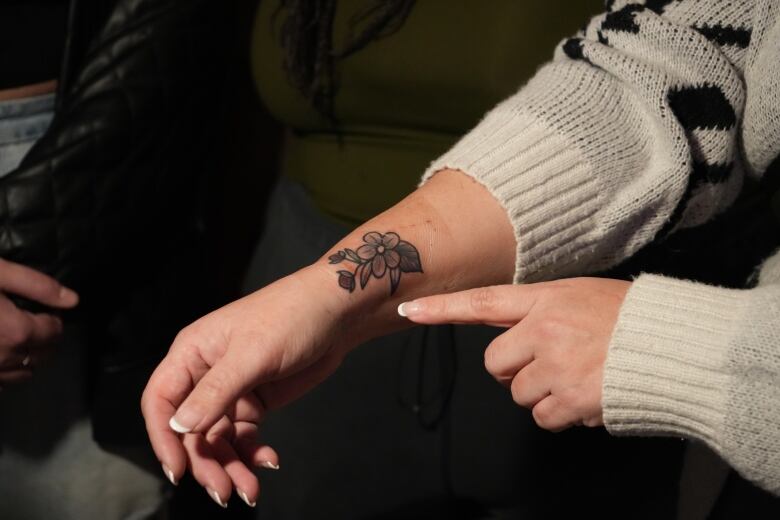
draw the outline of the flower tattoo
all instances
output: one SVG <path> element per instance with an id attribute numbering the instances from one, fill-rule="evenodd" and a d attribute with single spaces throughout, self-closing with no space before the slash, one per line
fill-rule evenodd
<path id="1" fill-rule="evenodd" d="M 329 260 L 330 264 L 339 264 L 343 262 L 350 262 L 358 265 L 353 271 L 347 270 L 338 270 L 338 285 L 351 293 L 356 289 L 356 279 L 359 279 L 361 289 L 365 288 L 372 275 L 378 279 L 384 277 L 389 271 L 390 285 L 390 294 L 393 295 L 399 284 L 402 273 L 423 273 L 418 250 L 408 242 L 401 240 L 398 234 L 391 232 L 383 234 L 376 232 L 369 232 L 363 236 L 364 244 L 356 250 L 346 248 L 330 255 Z"/>

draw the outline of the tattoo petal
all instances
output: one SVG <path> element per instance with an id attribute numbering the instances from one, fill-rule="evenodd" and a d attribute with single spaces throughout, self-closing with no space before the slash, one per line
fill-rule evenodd
<path id="1" fill-rule="evenodd" d="M 396 251 L 391 249 L 387 249 L 384 254 L 384 258 L 388 268 L 392 269 L 397 268 L 401 260 L 401 255 Z"/>
<path id="2" fill-rule="evenodd" d="M 376 278 L 381 278 L 385 273 L 387 265 L 383 254 L 377 254 L 371 263 L 371 267 L 373 274 Z"/>
<path id="3" fill-rule="evenodd" d="M 363 238 L 364 242 L 368 244 L 372 244 L 377 246 L 382 244 L 382 240 L 383 236 L 381 233 L 375 232 L 370 232 L 365 234 Z"/>
<path id="4" fill-rule="evenodd" d="M 357 249 L 357 255 L 364 261 L 373 259 L 377 254 L 377 246 L 368 244 L 366 244 Z"/>
<path id="5" fill-rule="evenodd" d="M 382 241 L 382 245 L 387 249 L 391 249 L 396 247 L 400 241 L 399 235 L 393 232 L 388 232 L 383 236 Z"/>

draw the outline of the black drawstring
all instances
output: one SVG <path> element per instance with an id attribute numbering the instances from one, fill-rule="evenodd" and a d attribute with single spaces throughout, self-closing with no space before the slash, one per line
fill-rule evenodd
<path id="1" fill-rule="evenodd" d="M 398 399 L 400 405 L 415 414 L 421 427 L 429 431 L 435 430 L 441 422 L 448 409 L 454 388 L 456 378 L 457 368 L 453 326 L 447 325 L 434 327 L 425 326 L 413 331 L 406 337 L 399 361 L 398 376 Z M 417 357 L 416 376 L 412 391 L 414 398 L 406 399 L 404 389 L 404 375 L 408 372 L 407 367 L 410 355 L 414 348 L 418 348 Z M 426 383 L 430 378 L 430 371 L 436 369 L 436 361 L 439 369 L 438 387 L 431 397 L 426 399 Z M 429 362 L 430 348 L 434 348 L 435 361 Z M 431 331 L 435 331 L 435 342 L 431 345 Z M 414 341 L 419 335 L 416 330 L 422 331 L 420 341 Z"/>

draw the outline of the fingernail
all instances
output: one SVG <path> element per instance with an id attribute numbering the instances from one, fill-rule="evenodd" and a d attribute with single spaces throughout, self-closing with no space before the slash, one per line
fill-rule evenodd
<path id="1" fill-rule="evenodd" d="M 209 487 L 205 487 L 210 497 L 219 505 L 223 508 L 227 508 L 227 504 L 224 502 L 222 500 L 217 492 Z"/>
<path id="2" fill-rule="evenodd" d="M 164 472 L 164 473 L 170 482 L 175 486 L 177 485 L 177 482 L 172 471 L 167 465 L 163 464 L 162 463 L 162 468 Z"/>
<path id="3" fill-rule="evenodd" d="M 177 421 L 175 417 L 172 417 L 169 422 L 169 425 L 171 429 L 179 433 L 188 433 L 193 429 L 190 427 L 186 427 L 181 424 Z"/>
<path id="4" fill-rule="evenodd" d="M 64 301 L 74 301 L 78 300 L 78 296 L 76 292 L 66 287 L 62 286 L 59 292 L 59 298 Z"/>
<path id="5" fill-rule="evenodd" d="M 422 306 L 418 303 L 413 301 L 411 302 L 404 302 L 399 305 L 397 310 L 399 315 L 403 317 L 414 316 L 412 315 L 417 314 L 422 310 Z"/>
<path id="6" fill-rule="evenodd" d="M 237 492 L 241 499 L 249 506 L 254 508 L 256 506 L 256 502 L 250 502 L 246 493 L 242 490 L 237 488 Z"/>
<path id="7" fill-rule="evenodd" d="M 279 470 L 280 466 L 269 461 L 263 461 L 262 463 L 261 461 L 261 466 L 268 469 Z"/>

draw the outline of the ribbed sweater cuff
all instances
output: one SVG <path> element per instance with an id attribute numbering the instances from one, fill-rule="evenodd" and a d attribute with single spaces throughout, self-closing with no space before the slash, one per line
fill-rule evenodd
<path id="1" fill-rule="evenodd" d="M 548 278 L 565 271 L 566 264 L 575 261 L 579 252 L 589 245 L 582 235 L 587 234 L 589 218 L 600 208 L 598 176 L 591 173 L 585 160 L 578 150 L 537 118 L 521 111 L 510 102 L 505 102 L 488 114 L 482 122 L 443 156 L 432 163 L 425 173 L 420 184 L 424 184 L 433 174 L 444 169 L 460 170 L 484 185 L 506 210 L 514 228 L 517 245 L 515 282 L 528 282 Z"/>
<path id="2" fill-rule="evenodd" d="M 620 316 L 610 344 L 603 381 L 603 405 L 605 425 L 611 433 L 625 435 L 663 435 L 698 438 L 720 451 L 718 432 L 722 432 L 728 389 L 731 382 L 726 369 L 729 346 L 745 307 L 745 291 L 730 290 L 657 276 L 643 275 L 634 282 L 621 309 Z"/>

